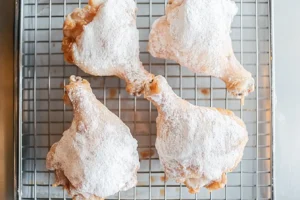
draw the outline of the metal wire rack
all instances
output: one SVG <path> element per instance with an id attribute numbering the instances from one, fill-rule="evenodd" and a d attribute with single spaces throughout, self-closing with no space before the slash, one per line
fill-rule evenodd
<path id="1" fill-rule="evenodd" d="M 137 25 L 140 32 L 140 56 L 145 68 L 155 74 L 161 74 L 165 76 L 176 93 L 193 104 L 226 108 L 232 110 L 245 121 L 249 134 L 249 140 L 242 161 L 235 171 L 228 174 L 228 183 L 225 188 L 211 193 L 204 188 L 196 195 L 189 194 L 186 187 L 171 180 L 166 180 L 163 170 L 160 165 L 154 144 L 156 135 L 155 120 L 158 111 L 146 100 L 130 96 L 126 93 L 124 82 L 114 77 L 92 77 L 80 71 L 77 67 L 64 62 L 63 55 L 61 51 L 62 27 L 65 16 L 77 7 L 81 7 L 87 4 L 87 0 L 21 0 L 20 5 L 20 51 L 21 55 L 20 64 L 19 146 L 18 165 L 18 199 L 56 199 L 71 199 L 61 187 L 51 187 L 55 175 L 45 167 L 45 157 L 52 144 L 60 139 L 64 130 L 68 128 L 72 119 L 72 110 L 64 105 L 62 99 L 65 85 L 70 75 L 76 74 L 88 79 L 96 95 L 109 109 L 120 117 L 130 128 L 133 135 L 139 142 L 139 150 L 141 161 L 141 168 L 138 173 L 138 186 L 128 191 L 119 193 L 107 199 L 172 199 L 227 200 L 262 200 L 273 199 L 272 162 L 272 127 L 271 76 L 272 72 L 271 59 L 271 13 L 270 8 L 271 0 L 235 0 L 240 10 L 232 25 L 232 37 L 235 54 L 241 62 L 253 75 L 256 81 L 256 91 L 248 96 L 245 101 L 245 105 L 241 106 L 240 101 L 230 97 L 227 93 L 224 83 L 217 79 L 192 73 L 188 70 L 171 61 L 156 59 L 150 56 L 146 49 L 150 27 L 154 20 L 164 14 L 164 9 L 168 0 L 136 0 L 138 11 Z"/>

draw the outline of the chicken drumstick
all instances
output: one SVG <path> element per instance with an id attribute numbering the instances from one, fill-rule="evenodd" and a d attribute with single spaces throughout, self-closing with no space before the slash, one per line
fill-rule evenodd
<path id="1" fill-rule="evenodd" d="M 92 91 L 88 82 L 80 77 L 70 76 L 70 84 L 66 86 L 65 102 L 69 102 L 73 106 L 74 112 L 74 117 L 70 128 L 63 133 L 63 137 L 51 147 L 50 151 L 47 156 L 46 164 L 48 169 L 55 170 L 55 175 L 56 181 L 54 185 L 62 185 L 67 190 L 74 200 L 98 200 L 121 191 L 126 190 L 135 186 L 137 182 L 137 171 L 140 167 L 137 149 L 137 142 L 131 135 L 129 128 L 115 115 L 108 110 L 95 96 Z"/>
<path id="2" fill-rule="evenodd" d="M 156 146 L 159 156 L 161 162 L 168 178 L 173 178 L 178 182 L 186 184 L 190 193 L 195 193 L 199 191 L 200 187 L 205 187 L 212 190 L 224 187 L 227 178 L 225 173 L 233 170 L 238 164 L 242 157 L 244 148 L 248 140 L 248 134 L 244 122 L 228 110 L 195 106 L 177 96 L 162 76 L 156 76 L 153 81 L 145 85 L 145 97 L 153 103 L 158 109 L 158 116 L 156 120 L 157 128 L 157 133 Z"/>
<path id="3" fill-rule="evenodd" d="M 230 28 L 233 18 L 237 12 L 237 8 L 234 2 L 230 0 L 169 0 L 166 10 L 166 15 L 156 20 L 153 25 L 150 35 L 148 47 L 149 52 L 155 57 L 174 60 L 182 66 L 186 66 L 195 73 L 200 73 L 213 76 L 220 78 L 224 81 L 229 92 L 233 95 L 242 99 L 254 90 L 254 81 L 250 72 L 246 71 L 236 58 L 233 51 L 230 35 Z"/>
<path id="4" fill-rule="evenodd" d="M 70 14 L 66 18 L 63 29 L 64 35 L 62 45 L 62 49 L 64 53 L 65 60 L 78 66 L 86 73 L 97 76 L 117 76 L 127 82 L 127 91 L 131 94 L 138 95 L 142 92 L 143 81 L 152 78 L 152 75 L 144 69 L 139 59 L 139 34 L 136 25 L 136 5 L 134 0 L 89 0 L 89 5 L 81 9 L 77 8 Z"/>

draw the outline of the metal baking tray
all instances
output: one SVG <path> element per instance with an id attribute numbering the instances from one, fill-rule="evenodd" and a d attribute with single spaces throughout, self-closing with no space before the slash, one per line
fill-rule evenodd
<path id="1" fill-rule="evenodd" d="M 189 194 L 186 187 L 171 180 L 165 181 L 165 176 L 155 148 L 156 128 L 155 120 L 157 112 L 153 105 L 141 97 L 134 97 L 127 94 L 125 90 L 125 83 L 115 77 L 94 77 L 84 73 L 78 68 L 65 62 L 61 51 L 62 27 L 65 16 L 75 8 L 87 5 L 87 0 L 21 0 L 20 4 L 19 79 L 19 115 L 17 171 L 17 181 L 18 199 L 56 199 L 70 199 L 67 193 L 60 187 L 53 188 L 54 173 L 45 168 L 45 157 L 52 144 L 60 139 L 64 130 L 68 128 L 72 119 L 72 108 L 64 106 L 62 98 L 65 86 L 70 75 L 79 75 L 89 80 L 97 98 L 124 121 L 130 128 L 133 135 L 139 142 L 138 150 L 141 158 L 141 167 L 138 173 L 138 185 L 133 189 L 113 195 L 107 199 L 177 199 L 220 200 L 262 200 L 273 199 L 273 159 L 272 154 L 273 144 L 272 125 L 272 31 L 271 0 L 236 0 L 239 11 L 232 24 L 232 37 L 235 54 L 245 68 L 251 72 L 256 82 L 256 90 L 245 99 L 245 105 L 241 106 L 240 101 L 228 95 L 224 83 L 218 79 L 208 76 L 192 73 L 187 69 L 171 61 L 153 58 L 149 54 L 146 49 L 150 27 L 154 20 L 163 15 L 167 0 L 136 0 L 138 10 L 137 24 L 140 34 L 140 57 L 146 69 L 155 74 L 164 75 L 176 93 L 193 104 L 226 108 L 231 110 L 245 121 L 249 134 L 249 141 L 246 147 L 242 161 L 234 171 L 228 174 L 228 183 L 225 188 L 211 192 L 202 188 L 198 194 Z"/>

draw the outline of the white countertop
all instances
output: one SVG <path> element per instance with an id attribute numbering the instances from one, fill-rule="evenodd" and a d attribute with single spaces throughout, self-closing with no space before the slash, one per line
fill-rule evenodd
<path id="1" fill-rule="evenodd" d="M 274 7 L 275 48 L 276 88 L 277 101 L 276 110 L 276 131 L 275 135 L 276 145 L 275 163 L 276 171 L 275 175 L 276 187 L 276 200 L 300 200 L 300 190 L 298 182 L 299 182 L 300 174 L 299 170 L 300 168 L 300 115 L 300 82 L 299 78 L 300 70 L 300 65 L 299 61 L 300 57 L 300 21 L 300 0 L 274 0 Z"/>

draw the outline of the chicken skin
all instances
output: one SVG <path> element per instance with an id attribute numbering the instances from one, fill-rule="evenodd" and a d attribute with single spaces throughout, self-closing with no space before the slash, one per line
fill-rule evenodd
<path id="1" fill-rule="evenodd" d="M 158 110 L 158 116 L 156 120 L 157 130 L 156 148 L 158 152 L 161 163 L 163 166 L 167 177 L 174 179 L 180 183 L 184 183 L 189 189 L 189 193 L 197 193 L 201 187 L 205 187 L 211 190 L 222 188 L 225 186 L 227 180 L 226 173 L 232 171 L 239 163 L 243 155 L 243 151 L 248 140 L 248 134 L 244 122 L 230 111 L 223 109 L 195 106 L 177 96 L 168 84 L 165 78 L 161 76 L 156 76 L 153 81 L 145 84 L 145 89 L 144 93 L 145 97 L 153 103 Z"/>
<path id="2" fill-rule="evenodd" d="M 124 191 L 135 186 L 137 182 L 137 171 L 140 165 L 137 149 L 137 142 L 132 136 L 128 127 L 114 114 L 109 111 L 96 97 L 92 92 L 90 85 L 87 81 L 78 77 L 70 76 L 70 84 L 65 87 L 66 91 L 64 98 L 65 102 L 73 105 L 74 117 L 70 128 L 63 133 L 63 137 L 56 143 L 52 146 L 47 156 L 46 163 L 47 168 L 51 170 L 55 170 L 55 177 L 56 181 L 52 186 L 62 185 L 75 200 L 99 200 L 120 191 Z"/>
<path id="3" fill-rule="evenodd" d="M 136 26 L 136 3 L 132 0 L 89 0 L 89 4 L 81 9 L 77 8 L 70 14 L 66 18 L 63 28 L 64 37 L 62 44 L 62 49 L 66 61 L 75 64 L 85 72 L 92 75 L 99 76 L 117 76 L 126 81 L 127 85 L 126 89 L 130 94 L 139 95 L 143 89 L 143 81 L 152 79 L 152 75 L 144 69 L 139 59 L 139 33 Z"/>
<path id="4" fill-rule="evenodd" d="M 246 71 L 236 58 L 233 51 L 230 35 L 230 29 L 231 23 L 238 10 L 234 2 L 230 0 L 169 0 L 166 10 L 166 15 L 156 20 L 152 26 L 149 38 L 148 51 L 155 57 L 166 59 L 174 60 L 182 66 L 189 68 L 193 72 L 220 78 L 225 82 L 229 93 L 238 98 L 242 98 L 254 90 L 254 81 L 250 72 Z"/>

